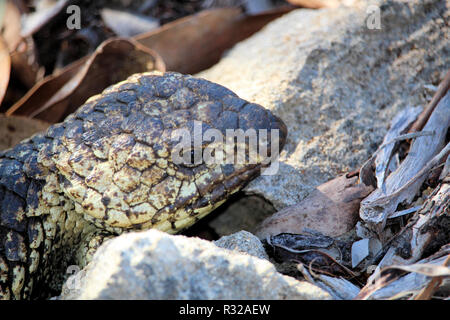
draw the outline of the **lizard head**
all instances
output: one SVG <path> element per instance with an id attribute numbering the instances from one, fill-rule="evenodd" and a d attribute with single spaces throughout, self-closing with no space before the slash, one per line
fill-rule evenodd
<path id="1" fill-rule="evenodd" d="M 95 224 L 119 232 L 125 230 L 154 228 L 173 233 L 188 227 L 223 203 L 232 194 L 239 190 L 274 162 L 286 142 L 287 130 L 283 122 L 262 106 L 245 101 L 224 87 L 209 81 L 175 73 L 156 74 L 146 73 L 134 75 L 125 81 L 109 87 L 101 94 L 90 98 L 75 114 L 68 117 L 62 124 L 66 131 L 72 127 L 71 134 L 62 134 L 61 139 L 63 147 L 52 159 L 64 178 L 64 191 L 76 204 L 76 209 Z"/>

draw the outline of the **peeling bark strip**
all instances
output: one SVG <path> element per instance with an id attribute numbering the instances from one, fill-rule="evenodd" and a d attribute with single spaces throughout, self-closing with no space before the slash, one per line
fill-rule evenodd
<path id="1" fill-rule="evenodd" d="M 383 229 L 387 218 L 396 211 L 397 207 L 400 203 L 411 203 L 421 186 L 426 177 L 426 173 L 418 175 L 431 159 L 440 152 L 444 144 L 448 128 L 450 125 L 450 91 L 441 100 L 425 125 L 422 131 L 433 131 L 435 135 L 429 136 L 423 136 L 416 139 L 412 145 L 408 155 L 396 171 L 391 174 L 386 180 L 386 191 L 385 193 L 379 188 L 361 202 L 360 217 L 367 223 L 369 227 L 378 232 Z"/>
<path id="2" fill-rule="evenodd" d="M 395 246 L 391 246 L 379 265 L 379 267 L 395 265 L 406 265 L 417 262 L 421 258 L 423 254 L 430 246 L 437 247 L 450 242 L 448 231 L 448 227 L 450 224 L 450 174 L 448 174 L 441 184 L 436 188 L 421 208 L 410 221 L 403 232 L 394 239 Z"/>

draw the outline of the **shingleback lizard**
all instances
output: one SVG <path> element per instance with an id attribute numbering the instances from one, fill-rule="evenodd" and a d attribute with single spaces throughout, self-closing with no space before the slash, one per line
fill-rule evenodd
<path id="1" fill-rule="evenodd" d="M 170 155 L 175 142 L 170 138 L 173 130 L 184 127 L 191 128 L 194 120 L 202 122 L 202 128 L 216 128 L 224 134 L 226 129 L 279 129 L 279 148 L 283 147 L 288 132 L 284 123 L 263 107 L 243 100 L 226 88 L 206 80 L 176 73 L 155 74 L 145 73 L 135 75 L 106 89 L 100 94 L 92 97 L 73 114 L 67 117 L 64 122 L 53 125 L 44 133 L 35 135 L 10 149 L 0 152 L 0 299 L 36 299 L 58 294 L 67 266 L 72 265 L 84 266 L 104 239 L 128 231 L 156 228 L 171 233 L 177 232 L 191 225 L 210 212 L 257 175 L 265 164 L 217 164 L 193 163 L 189 165 L 175 164 Z"/>

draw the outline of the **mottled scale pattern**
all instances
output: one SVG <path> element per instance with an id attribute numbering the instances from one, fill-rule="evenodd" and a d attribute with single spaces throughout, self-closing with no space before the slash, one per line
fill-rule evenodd
<path id="1" fill-rule="evenodd" d="M 57 295 L 68 265 L 84 266 L 104 239 L 126 231 L 153 228 L 175 233 L 191 225 L 225 201 L 229 195 L 239 190 L 250 180 L 260 173 L 261 163 L 244 165 L 199 163 L 188 166 L 173 163 L 171 153 L 175 143 L 171 138 L 174 129 L 194 127 L 194 121 L 203 121 L 203 130 L 213 128 L 225 133 L 225 129 L 281 129 L 280 148 L 284 143 L 287 132 L 283 122 L 261 106 L 243 100 L 226 88 L 202 79 L 176 73 L 144 73 L 135 75 L 106 89 L 100 94 L 92 97 L 64 122 L 52 126 L 44 133 L 38 134 L 10 149 L 0 153 L 0 299 L 31 299 Z"/>

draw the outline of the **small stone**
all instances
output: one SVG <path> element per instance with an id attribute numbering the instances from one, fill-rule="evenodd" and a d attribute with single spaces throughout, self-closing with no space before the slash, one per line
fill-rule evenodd
<path id="1" fill-rule="evenodd" d="M 261 259 L 270 260 L 260 240 L 254 235 L 249 232 L 243 230 L 236 233 L 232 234 L 228 236 L 224 236 L 214 242 L 215 245 L 221 248 L 232 250 L 242 253 L 251 255 Z"/>

